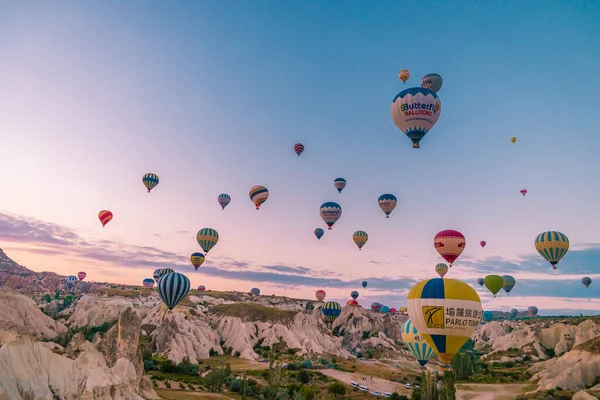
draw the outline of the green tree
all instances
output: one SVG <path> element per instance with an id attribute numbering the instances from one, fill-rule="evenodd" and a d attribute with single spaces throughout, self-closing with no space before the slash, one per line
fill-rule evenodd
<path id="1" fill-rule="evenodd" d="M 451 363 L 452 367 L 456 374 L 456 380 L 464 380 L 468 378 L 475 373 L 476 369 L 476 364 L 475 357 L 470 353 L 457 353 Z"/>
<path id="2" fill-rule="evenodd" d="M 298 394 L 305 400 L 313 400 L 315 396 L 314 391 L 310 388 L 307 386 L 302 386 L 299 391 Z"/>
<path id="3" fill-rule="evenodd" d="M 449 370 L 444 372 L 441 391 L 441 397 L 440 395 L 441 400 L 456 400 L 455 376 L 454 371 Z"/>
<path id="4" fill-rule="evenodd" d="M 47 303 L 49 303 L 52 299 L 50 295 L 48 294 L 44 294 L 46 295 L 42 296 L 42 300 Z"/>
<path id="5" fill-rule="evenodd" d="M 328 388 L 328 392 L 331 393 L 334 397 L 343 396 L 346 394 L 346 389 L 344 385 L 339 382 L 335 382 L 331 384 L 330 384 Z"/>
<path id="6" fill-rule="evenodd" d="M 310 376 L 308 372 L 304 369 L 300 371 L 298 375 L 298 379 L 301 383 L 306 384 L 308 384 L 310 380 Z"/>

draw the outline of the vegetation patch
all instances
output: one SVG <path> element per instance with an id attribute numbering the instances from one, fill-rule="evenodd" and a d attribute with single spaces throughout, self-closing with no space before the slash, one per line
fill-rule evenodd
<path id="1" fill-rule="evenodd" d="M 278 322 L 287 323 L 292 322 L 297 313 L 298 312 L 267 307 L 261 305 L 250 303 L 233 303 L 235 304 L 220 305 L 213 307 L 212 311 L 213 313 L 238 317 L 244 321 L 257 322 Z"/>
<path id="2" fill-rule="evenodd" d="M 600 354 L 600 337 L 596 337 L 596 338 L 590 340 L 586 342 L 580 344 L 574 347 L 573 350 L 577 350 L 586 351 L 595 354 Z"/>

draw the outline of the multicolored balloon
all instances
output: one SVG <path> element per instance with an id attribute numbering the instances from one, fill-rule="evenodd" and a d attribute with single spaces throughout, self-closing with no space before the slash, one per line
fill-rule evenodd
<path id="1" fill-rule="evenodd" d="M 298 156 L 299 158 L 300 154 L 304 151 L 304 145 L 300 143 L 296 143 L 294 146 L 294 150 Z"/>
<path id="2" fill-rule="evenodd" d="M 496 275 L 489 275 L 484 278 L 484 283 L 487 289 L 496 297 L 496 294 L 501 290 L 504 285 L 504 280 L 502 276 Z"/>
<path id="3" fill-rule="evenodd" d="M 588 288 L 592 282 L 592 279 L 588 277 L 583 277 L 581 280 L 581 281 L 586 288 Z"/>
<path id="4" fill-rule="evenodd" d="M 421 148 L 419 143 L 426 134 L 432 129 L 439 119 L 441 112 L 441 103 L 436 93 L 429 89 L 418 87 L 407 89 L 401 92 L 394 98 L 390 109 L 392 120 L 398 128 L 409 137 L 413 144 L 413 148 Z"/>
<path id="5" fill-rule="evenodd" d="M 219 235 L 217 231 L 211 228 L 204 228 L 199 230 L 197 234 L 197 241 L 206 254 L 217 244 L 219 239 Z"/>
<path id="6" fill-rule="evenodd" d="M 353 235 L 353 240 L 354 242 L 357 246 L 359 250 L 361 250 L 368 240 L 368 234 L 364 231 L 355 231 Z"/>
<path id="7" fill-rule="evenodd" d="M 71 276 L 67 276 L 64 280 L 65 285 L 66 284 L 68 288 L 73 288 L 75 284 L 79 281 L 78 277 L 73 275 L 69 275 Z"/>
<path id="8" fill-rule="evenodd" d="M 153 277 L 156 282 L 163 276 L 167 274 L 175 272 L 174 271 L 174 270 L 170 268 L 162 268 L 160 269 L 156 269 L 153 274 Z"/>
<path id="9" fill-rule="evenodd" d="M 527 193 L 528 192 L 527 189 L 521 189 L 520 192 L 522 195 L 523 196 L 525 196 Z"/>
<path id="10" fill-rule="evenodd" d="M 351 294 L 352 299 L 356 300 L 359 296 L 359 292 L 357 291 L 352 291 Z"/>
<path id="11" fill-rule="evenodd" d="M 451 265 L 448 266 L 452 267 L 453 262 L 459 257 L 464 250 L 466 245 L 466 240 L 463 234 L 454 230 L 446 230 L 438 232 L 434 238 L 434 246 L 438 253 Z"/>
<path id="12" fill-rule="evenodd" d="M 318 240 L 324 235 L 324 230 L 321 228 L 316 228 L 314 231 L 314 233 Z"/>
<path id="13" fill-rule="evenodd" d="M 260 295 L 260 289 L 256 288 L 252 288 L 250 291 L 250 293 L 257 296 Z"/>
<path id="14" fill-rule="evenodd" d="M 482 313 L 481 301 L 476 291 L 467 284 L 461 281 L 452 279 L 433 278 L 416 283 L 408 294 L 407 301 L 409 315 L 416 328 L 427 344 L 432 347 L 439 359 L 446 364 L 450 364 L 455 355 L 480 324 Z M 461 313 L 456 311 L 461 309 Z"/>
<path id="15" fill-rule="evenodd" d="M 224 210 L 226 206 L 230 203 L 231 199 L 231 197 L 227 194 L 223 193 L 219 195 L 217 200 L 218 200 L 219 205 L 223 208 L 221 209 Z"/>
<path id="16" fill-rule="evenodd" d="M 199 285 L 197 289 L 199 291 L 205 291 L 206 289 L 207 288 L 203 285 Z"/>
<path id="17" fill-rule="evenodd" d="M 79 280 L 79 281 L 83 281 L 87 275 L 86 272 L 82 271 L 81 271 L 79 272 L 78 272 L 77 276 Z"/>
<path id="18" fill-rule="evenodd" d="M 541 256 L 552 265 L 553 269 L 557 269 L 556 265 L 566 254 L 569 248 L 569 240 L 567 236 L 560 232 L 554 231 L 548 231 L 542 233 L 537 236 L 534 243 L 536 249 Z"/>
<path id="19" fill-rule="evenodd" d="M 315 296 L 318 301 L 321 302 L 325 299 L 326 295 L 326 292 L 323 290 L 318 290 L 315 292 Z"/>
<path id="20" fill-rule="evenodd" d="M 485 242 L 487 241 L 480 241 L 480 245 L 483 249 L 485 247 L 487 243 Z"/>
<path id="21" fill-rule="evenodd" d="M 182 300 L 183 300 L 189 291 L 190 287 L 190 281 L 185 275 L 175 272 L 168 274 L 161 277 L 158 282 L 157 290 L 160 297 L 170 311 Z"/>
<path id="22" fill-rule="evenodd" d="M 368 284 L 368 282 L 366 281 L 362 281 L 361 285 L 362 285 L 363 288 L 366 288 Z"/>
<path id="23" fill-rule="evenodd" d="M 205 255 L 199 252 L 196 252 L 191 255 L 190 260 L 196 271 L 204 262 L 205 260 Z"/>
<path id="24" fill-rule="evenodd" d="M 113 214 L 111 211 L 105 210 L 103 210 L 98 213 L 98 217 L 103 227 L 109 222 L 113 219 Z"/>
<path id="25" fill-rule="evenodd" d="M 538 312 L 538 308 L 535 306 L 530 306 L 527 311 L 529 316 L 531 317 L 535 317 L 536 316 Z"/>
<path id="26" fill-rule="evenodd" d="M 484 284 L 484 278 L 478 278 L 477 281 L 477 283 L 481 286 L 485 285 Z"/>
<path id="27" fill-rule="evenodd" d="M 445 276 L 449 269 L 448 265 L 444 263 L 438 263 L 435 267 L 435 269 L 439 276 L 442 278 Z"/>
<path id="28" fill-rule="evenodd" d="M 389 218 L 390 213 L 394 210 L 397 204 L 397 197 L 392 194 L 384 194 L 379 197 L 378 202 L 380 208 L 385 214 L 387 219 L 388 218 Z"/>
<path id="29" fill-rule="evenodd" d="M 334 186 L 338 191 L 338 193 L 342 193 L 340 192 L 345 188 L 346 184 L 346 180 L 343 178 L 336 178 L 334 181 Z"/>
<path id="30" fill-rule="evenodd" d="M 329 230 L 331 230 L 333 226 L 340 217 L 342 213 L 342 209 L 340 205 L 334 202 L 326 202 L 321 205 L 319 211 L 321 217 L 327 225 Z"/>
<path id="31" fill-rule="evenodd" d="M 405 69 L 402 69 L 398 74 L 399 79 L 405 84 L 408 79 L 409 79 L 410 75 L 410 74 L 409 70 Z"/>
<path id="32" fill-rule="evenodd" d="M 372 311 L 377 312 L 379 312 L 381 310 L 382 306 L 381 304 L 377 302 L 373 302 L 370 307 Z"/>
<path id="33" fill-rule="evenodd" d="M 155 282 L 154 279 L 150 278 L 145 278 L 142 283 L 143 285 L 143 287 L 149 288 L 153 287 Z"/>
<path id="34" fill-rule="evenodd" d="M 340 304 L 336 302 L 331 301 L 322 306 L 322 312 L 325 317 L 325 320 L 330 324 L 340 315 L 341 311 L 341 306 Z"/>
<path id="35" fill-rule="evenodd" d="M 492 321 L 493 317 L 493 312 L 491 311 L 484 311 L 483 313 L 483 317 L 484 321 L 488 322 Z"/>
<path id="36" fill-rule="evenodd" d="M 147 190 L 148 194 L 155 187 L 157 186 L 159 182 L 159 178 L 156 174 L 152 173 L 146 173 L 143 177 L 142 181 Z"/>
<path id="37" fill-rule="evenodd" d="M 421 79 L 421 87 L 429 89 L 436 93 L 440 90 L 443 84 L 443 80 L 441 76 L 439 74 L 435 73 L 430 73 L 426 75 Z"/>
<path id="38" fill-rule="evenodd" d="M 269 195 L 269 191 L 265 186 L 259 185 L 255 185 L 250 189 L 249 194 L 251 201 L 255 204 L 256 210 L 259 210 L 261 205 L 268 199 Z"/>
<path id="39" fill-rule="evenodd" d="M 356 300 L 350 299 L 349 299 L 346 304 L 346 306 L 359 306 L 359 304 Z"/>
<path id="40" fill-rule="evenodd" d="M 503 280 L 503 284 L 502 288 L 507 294 L 508 295 L 511 290 L 512 290 L 516 283 L 516 281 L 514 277 L 508 275 L 504 275 L 502 276 Z"/>
<path id="41" fill-rule="evenodd" d="M 418 332 L 411 319 L 408 319 L 402 324 L 401 331 L 402 340 L 406 345 L 421 366 L 423 368 L 434 354 L 433 348 L 426 343 Z"/>

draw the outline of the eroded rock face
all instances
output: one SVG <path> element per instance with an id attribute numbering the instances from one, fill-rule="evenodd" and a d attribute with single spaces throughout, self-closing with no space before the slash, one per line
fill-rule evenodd
<path id="1" fill-rule="evenodd" d="M 89 294 L 79 298 L 69 317 L 68 322 L 73 327 L 78 327 L 87 326 L 94 327 L 102 325 L 104 323 L 112 323 L 118 319 L 120 314 L 125 310 L 129 308 L 133 309 L 142 318 L 160 302 L 160 300 L 157 294 L 147 295 L 142 295 L 135 297 L 127 297 L 113 296 L 94 294 Z"/>
<path id="2" fill-rule="evenodd" d="M 553 389 L 559 386 L 565 390 L 585 389 L 586 386 L 590 386 L 600 374 L 600 355 L 593 354 L 586 351 L 573 350 L 560 357 L 550 359 L 546 361 L 534 364 L 528 371 L 533 374 L 531 380 L 538 381 L 538 389 Z"/>

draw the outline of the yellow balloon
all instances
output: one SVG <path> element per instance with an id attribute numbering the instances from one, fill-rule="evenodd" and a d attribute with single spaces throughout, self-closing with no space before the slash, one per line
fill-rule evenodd
<path id="1" fill-rule="evenodd" d="M 410 75 L 410 74 L 409 70 L 403 69 L 398 74 L 399 79 L 404 83 L 409 79 Z"/>
<path id="2" fill-rule="evenodd" d="M 409 316 L 419 333 L 443 363 L 450 364 L 455 355 L 479 325 L 482 317 L 482 308 L 480 299 L 476 291 L 469 285 L 459 280 L 444 278 L 435 278 L 419 282 L 409 291 L 407 303 Z"/>
<path id="3" fill-rule="evenodd" d="M 510 139 L 512 143 L 515 143 L 517 139 L 516 137 L 511 137 L 511 139 Z"/>
<path id="4" fill-rule="evenodd" d="M 537 236 L 534 243 L 535 247 L 539 254 L 551 264 L 554 270 L 556 269 L 556 265 L 564 256 L 568 251 L 570 244 L 568 237 L 563 233 L 556 231 L 548 231 L 542 233 Z"/>

